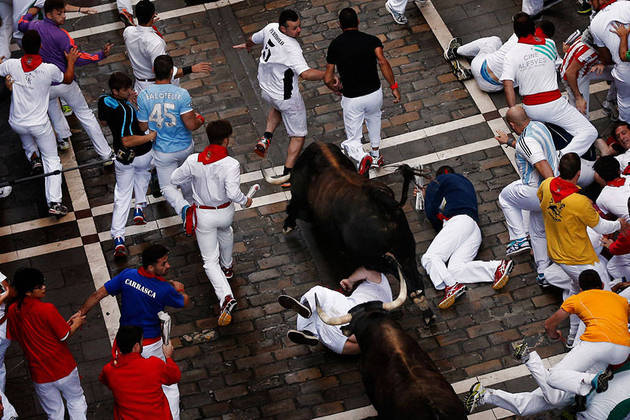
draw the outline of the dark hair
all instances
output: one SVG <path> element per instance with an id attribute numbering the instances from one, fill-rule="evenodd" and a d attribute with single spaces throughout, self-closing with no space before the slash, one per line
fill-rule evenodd
<path id="1" fill-rule="evenodd" d="M 135 344 L 138 343 L 142 344 L 143 332 L 142 328 L 137 326 L 129 325 L 120 326 L 115 339 L 117 348 L 120 350 L 122 354 L 127 354 L 131 352 Z"/>
<path id="2" fill-rule="evenodd" d="M 66 4 L 64 0 L 46 0 L 44 4 L 44 14 L 50 13 L 54 10 L 62 10 L 64 9 Z"/>
<path id="3" fill-rule="evenodd" d="M 559 162 L 559 174 L 562 179 L 567 180 L 571 180 L 577 173 L 581 168 L 581 162 L 579 157 L 575 152 L 570 152 L 562 156 Z"/>
<path id="4" fill-rule="evenodd" d="M 534 22 L 529 15 L 523 12 L 519 12 L 513 16 L 513 21 L 514 33 L 520 38 L 535 34 L 535 26 Z"/>
<path id="5" fill-rule="evenodd" d="M 618 160 L 613 156 L 601 156 L 595 163 L 593 167 L 594 171 L 603 179 L 607 182 L 611 181 L 619 177 L 620 173 L 620 165 Z"/>
<path id="6" fill-rule="evenodd" d="M 339 19 L 340 25 L 342 29 L 353 28 L 358 27 L 358 18 L 357 14 L 355 10 L 351 8 L 345 8 L 340 11 L 339 15 Z"/>
<path id="7" fill-rule="evenodd" d="M 209 123 L 206 128 L 206 132 L 210 144 L 221 144 L 224 139 L 229 137 L 233 133 L 232 127 L 229 121 L 225 120 L 217 120 Z"/>
<path id="8" fill-rule="evenodd" d="M 599 275 L 594 269 L 588 269 L 581 272 L 579 276 L 579 284 L 580 288 L 584 291 L 594 289 L 603 289 L 603 284 Z"/>
<path id="9" fill-rule="evenodd" d="M 547 38 L 551 38 L 554 36 L 555 32 L 555 26 L 551 21 L 547 20 L 542 20 L 538 22 L 537 22 L 536 26 L 541 29 Z"/>
<path id="10" fill-rule="evenodd" d="M 142 266 L 146 269 L 150 265 L 156 264 L 158 260 L 168 254 L 168 249 L 160 244 L 154 244 L 145 249 L 142 253 Z"/>
<path id="11" fill-rule="evenodd" d="M 620 121 L 614 125 L 612 131 L 612 135 L 615 140 L 619 141 L 619 140 L 616 133 L 617 129 L 624 126 L 630 129 L 630 124 L 624 121 Z"/>
<path id="12" fill-rule="evenodd" d="M 299 20 L 299 15 L 294 10 L 288 9 L 284 9 L 281 13 L 279 17 L 279 25 L 285 27 L 287 26 L 287 21 L 291 21 L 294 22 L 298 20 Z"/>
<path id="13" fill-rule="evenodd" d="M 154 61 L 153 66 L 154 71 L 156 80 L 166 80 L 171 78 L 171 72 L 173 68 L 173 61 L 171 57 L 167 55 L 161 55 L 156 57 Z"/>
<path id="14" fill-rule="evenodd" d="M 120 72 L 113 72 L 110 76 L 108 83 L 110 90 L 119 90 L 127 88 L 131 88 L 132 84 L 132 80 L 127 74 Z"/>
<path id="15" fill-rule="evenodd" d="M 155 5 L 151 1 L 147 0 L 142 0 L 136 4 L 135 9 L 135 15 L 140 25 L 145 25 L 149 23 L 155 13 Z"/>
<path id="16" fill-rule="evenodd" d="M 17 269 L 13 277 L 12 287 L 15 289 L 17 294 L 18 308 L 20 307 L 26 295 L 26 293 L 31 292 L 35 289 L 45 284 L 45 280 L 43 274 L 40 270 L 28 267 L 22 267 Z"/>
<path id="17" fill-rule="evenodd" d="M 444 174 L 455 173 L 455 170 L 451 167 L 447 165 L 446 165 L 439 167 L 436 173 L 436 176 L 439 176 Z"/>
<path id="18" fill-rule="evenodd" d="M 39 34 L 36 30 L 28 30 L 24 35 L 22 41 L 22 48 L 26 54 L 38 54 L 41 46 L 41 38 Z"/>

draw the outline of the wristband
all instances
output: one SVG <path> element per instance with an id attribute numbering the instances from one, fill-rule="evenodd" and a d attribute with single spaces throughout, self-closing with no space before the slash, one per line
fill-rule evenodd
<path id="1" fill-rule="evenodd" d="M 512 147 L 515 148 L 516 144 L 516 139 L 512 138 L 513 139 L 509 139 L 507 144 Z"/>
<path id="2" fill-rule="evenodd" d="M 196 115 L 196 118 L 202 122 L 202 124 L 205 123 L 205 119 L 201 114 L 197 114 L 199 115 Z"/>
<path id="3" fill-rule="evenodd" d="M 396 82 L 390 86 L 390 90 L 391 89 L 393 90 L 398 88 L 398 83 Z"/>
<path id="4" fill-rule="evenodd" d="M 186 66 L 182 68 L 183 74 L 184 75 L 186 75 L 192 73 L 192 66 Z"/>

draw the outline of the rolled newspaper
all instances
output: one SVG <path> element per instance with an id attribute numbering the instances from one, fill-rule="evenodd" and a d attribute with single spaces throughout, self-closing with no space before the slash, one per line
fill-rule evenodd
<path id="1" fill-rule="evenodd" d="M 246 196 L 249 198 L 253 198 L 253 197 L 258 190 L 259 192 L 260 186 L 259 184 L 255 184 L 251 186 Z"/>
<path id="2" fill-rule="evenodd" d="M 171 318 L 169 314 L 163 311 L 159 311 L 157 315 L 161 322 L 162 338 L 164 344 L 168 344 L 170 340 Z"/>
<path id="3" fill-rule="evenodd" d="M 416 195 L 415 208 L 416 211 L 420 211 L 424 210 L 424 198 L 422 188 L 424 185 L 424 177 L 419 175 L 414 176 L 418 192 Z M 423 170 L 423 165 L 419 165 L 416 169 L 422 172 Z"/>

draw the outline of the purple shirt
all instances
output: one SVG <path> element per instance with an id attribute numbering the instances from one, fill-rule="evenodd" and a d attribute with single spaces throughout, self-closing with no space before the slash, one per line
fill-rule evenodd
<path id="1" fill-rule="evenodd" d="M 55 22 L 48 18 L 40 20 L 33 21 L 34 15 L 27 13 L 20 20 L 18 24 L 18 29 L 24 33 L 29 30 L 36 30 L 39 34 L 41 38 L 41 47 L 39 53 L 45 63 L 50 63 L 56 65 L 61 71 L 65 73 L 67 65 L 67 61 L 65 57 L 65 52 L 68 52 L 77 45 L 67 31 L 59 27 Z M 74 66 L 80 66 L 100 61 L 104 58 L 104 53 L 101 51 L 94 54 L 90 54 L 80 51 L 80 55 Z"/>

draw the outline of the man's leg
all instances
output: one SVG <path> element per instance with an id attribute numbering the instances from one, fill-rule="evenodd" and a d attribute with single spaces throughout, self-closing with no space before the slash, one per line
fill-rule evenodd
<path id="1" fill-rule="evenodd" d="M 293 168 L 302 149 L 307 131 L 306 111 L 304 102 L 299 92 L 295 92 L 289 100 L 283 101 L 280 111 L 282 120 L 286 130 L 290 138 L 285 165 L 285 173 L 287 173 Z"/>
<path id="2" fill-rule="evenodd" d="M 526 13 L 531 16 L 534 16 L 541 12 L 543 8 L 543 5 L 544 1 L 542 0 L 523 0 L 522 3 L 522 11 Z"/>
<path id="3" fill-rule="evenodd" d="M 370 141 L 371 149 L 371 155 L 374 163 L 378 164 L 380 157 L 380 151 L 379 151 L 381 139 L 381 122 L 383 99 L 382 89 L 379 88 L 378 90 L 366 96 L 365 112 L 364 117 Z"/>
<path id="4" fill-rule="evenodd" d="M 619 119 L 623 121 L 630 121 L 630 82 L 625 82 L 616 77 L 615 78 L 615 83 L 617 90 L 617 102 L 619 114 Z M 628 78 L 628 75 L 624 75 L 624 77 Z"/>
<path id="5" fill-rule="evenodd" d="M 5 392 L 6 378 L 6 367 L 4 361 L 5 355 L 8 348 L 11 342 L 12 341 L 6 338 L 6 322 L 3 322 L 0 326 L 0 391 Z"/>
<path id="6" fill-rule="evenodd" d="M 170 385 L 162 385 L 163 391 L 168 401 L 173 420 L 179 420 L 180 416 L 179 400 L 180 398 L 178 384 L 174 384 Z M 143 346 L 141 354 L 143 358 L 148 358 L 152 356 L 157 357 L 165 362 L 165 359 L 162 348 L 163 341 L 161 339 L 152 344 Z"/>
<path id="7" fill-rule="evenodd" d="M 536 195 L 536 189 L 523 184 L 522 180 L 517 180 L 504 187 L 499 196 L 498 202 L 504 214 L 508 229 L 510 240 L 515 240 L 527 237 L 527 231 L 524 225 L 522 211 L 525 210 L 531 211 L 540 210 L 540 204 Z"/>
<path id="8" fill-rule="evenodd" d="M 491 36 L 477 39 L 473 41 L 458 47 L 456 53 L 459 55 L 469 57 L 474 57 L 480 54 L 489 54 L 499 49 L 502 45 L 501 39 L 496 36 Z"/>
<path id="9" fill-rule="evenodd" d="M 294 167 L 297 160 L 303 147 L 305 141 L 305 137 L 290 137 L 289 146 L 288 144 L 286 161 L 284 166 L 288 169 L 292 169 Z"/>
<path id="10" fill-rule="evenodd" d="M 45 125 L 41 126 L 34 126 L 30 128 L 31 133 L 35 139 L 41 156 L 44 172 L 47 173 L 62 169 L 61 161 L 58 154 L 56 140 L 50 123 L 47 121 Z M 49 202 L 61 203 L 62 199 L 62 181 L 61 174 L 57 175 L 53 175 L 45 177 L 45 187 L 48 204 Z"/>
<path id="11" fill-rule="evenodd" d="M 427 250 L 421 259 L 421 264 L 426 271 L 437 290 L 442 290 L 446 287 L 450 287 L 456 284 L 456 280 L 452 276 L 447 268 L 446 263 L 456 249 L 460 246 L 461 240 L 459 235 L 457 223 L 453 223 L 455 218 L 445 221 L 443 228 L 437 234 Z"/>
<path id="12" fill-rule="evenodd" d="M 341 148 L 344 153 L 358 165 L 366 154 L 363 149 L 361 141 L 362 135 L 362 127 L 365 116 L 365 109 L 361 97 L 357 98 L 350 98 L 342 97 L 341 104 L 343 111 L 343 117 L 346 136 L 346 140 L 341 143 Z"/>
<path id="13" fill-rule="evenodd" d="M 540 388 L 536 388 L 533 392 L 512 393 L 497 389 L 486 389 L 482 402 L 485 404 L 490 404 L 507 410 L 519 416 L 526 416 L 535 414 L 555 408 L 559 408 L 570 404 L 570 399 L 566 404 L 555 406 L 550 404 L 546 401 Z"/>
<path id="14" fill-rule="evenodd" d="M 72 134 L 70 128 L 61 108 L 59 101 L 59 97 L 64 90 L 69 85 L 61 84 L 59 85 L 51 86 L 50 95 L 50 99 L 48 109 L 48 114 L 57 137 L 61 139 L 65 139 L 71 137 Z"/>
<path id="15" fill-rule="evenodd" d="M 136 157 L 132 163 L 134 169 L 133 184 L 134 196 L 136 205 L 142 204 L 146 206 L 147 198 L 146 200 L 146 195 L 151 178 L 152 160 L 152 153 L 149 152 L 144 155 Z"/>
<path id="16" fill-rule="evenodd" d="M 405 11 L 408 0 L 388 0 L 389 6 L 390 4 L 391 9 L 398 13 L 403 14 L 405 13 Z"/>
<path id="17" fill-rule="evenodd" d="M 75 368 L 69 375 L 57 381 L 59 389 L 67 403 L 67 407 L 70 420 L 86 420 L 87 405 L 84 393 L 81 386 L 77 368 Z"/>
<path id="18" fill-rule="evenodd" d="M 0 17 L 1 21 L 0 32 L 0 57 L 7 59 L 11 58 L 10 45 L 11 40 L 13 32 L 12 21 L 12 5 L 4 2 L 0 2 Z"/>
<path id="19" fill-rule="evenodd" d="M 543 273 L 546 268 L 550 266 L 551 262 L 548 254 L 546 236 L 543 217 L 541 211 L 530 211 L 530 222 L 529 229 L 533 254 L 537 269 L 538 274 Z"/>
<path id="20" fill-rule="evenodd" d="M 57 386 L 56 382 L 49 382 L 47 383 L 34 383 L 35 392 L 42 408 L 49 419 L 64 419 L 64 414 L 65 410 L 61 393 Z"/>
<path id="21" fill-rule="evenodd" d="M 219 246 L 220 260 L 220 265 L 225 268 L 230 268 L 233 264 L 232 251 L 233 253 L 233 233 L 232 224 L 234 212 L 234 204 L 225 209 L 227 214 L 226 214 L 222 224 L 217 229 L 217 238 Z"/>
<path id="22" fill-rule="evenodd" d="M 124 242 L 125 228 L 131 204 L 134 182 L 134 169 L 132 164 L 125 165 L 117 161 L 115 163 L 115 172 L 116 182 L 114 190 L 114 205 L 112 215 L 111 227 L 110 231 L 112 238 L 122 237 Z"/>
<path id="23" fill-rule="evenodd" d="M 168 203 L 175 211 L 177 215 L 181 215 L 181 212 L 184 206 L 189 204 L 185 199 L 179 188 L 170 182 L 171 176 L 173 172 L 178 166 L 178 160 L 174 153 L 164 153 L 153 150 L 156 169 L 161 191 Z"/>

